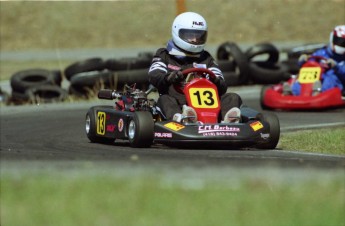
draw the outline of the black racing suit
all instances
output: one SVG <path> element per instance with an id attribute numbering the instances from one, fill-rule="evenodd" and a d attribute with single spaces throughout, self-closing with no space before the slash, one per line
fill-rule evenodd
<path id="1" fill-rule="evenodd" d="M 153 57 L 150 69 L 148 74 L 150 83 L 157 88 L 160 95 L 158 99 L 157 104 L 165 115 L 167 119 L 172 119 L 175 113 L 181 113 L 182 105 L 187 103 L 184 95 L 176 91 L 173 85 L 168 83 L 167 76 L 173 71 L 178 70 L 182 71 L 189 68 L 198 67 L 203 67 L 212 71 L 219 79 L 217 86 L 221 102 L 221 114 L 219 117 L 223 118 L 229 109 L 233 107 L 240 107 L 242 103 L 240 96 L 234 93 L 226 93 L 227 87 L 223 75 L 213 57 L 206 51 L 201 52 L 197 57 L 191 56 L 185 57 L 181 57 L 169 54 L 168 50 L 165 48 L 160 48 Z"/>

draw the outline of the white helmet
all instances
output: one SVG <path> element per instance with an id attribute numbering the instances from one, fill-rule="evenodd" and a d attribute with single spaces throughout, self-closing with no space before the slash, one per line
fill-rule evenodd
<path id="1" fill-rule="evenodd" d="M 180 48 L 188 52 L 195 53 L 199 53 L 203 51 L 207 38 L 207 24 L 204 18 L 200 15 L 196 13 L 192 12 L 186 12 L 177 16 L 174 21 L 172 25 L 172 38 L 174 43 Z"/>
<path id="2" fill-rule="evenodd" d="M 333 52 L 340 55 L 345 55 L 345 25 L 338 25 L 340 26 L 336 26 L 332 32 L 330 34 L 330 45 Z"/>

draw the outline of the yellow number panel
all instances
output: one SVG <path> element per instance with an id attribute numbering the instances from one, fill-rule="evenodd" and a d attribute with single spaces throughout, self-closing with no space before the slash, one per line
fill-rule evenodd
<path id="1" fill-rule="evenodd" d="M 321 68 L 319 67 L 304 67 L 306 68 L 301 68 L 298 79 L 300 83 L 314 83 L 314 82 L 319 80 L 321 75 Z"/>
<path id="2" fill-rule="evenodd" d="M 217 108 L 219 105 L 217 97 L 216 90 L 212 88 L 190 88 L 189 91 L 192 107 L 197 108 Z"/>
<path id="3" fill-rule="evenodd" d="M 106 117 L 106 116 L 105 112 L 98 112 L 97 115 L 97 131 L 96 129 L 97 134 L 102 135 L 106 134 L 105 133 Z"/>

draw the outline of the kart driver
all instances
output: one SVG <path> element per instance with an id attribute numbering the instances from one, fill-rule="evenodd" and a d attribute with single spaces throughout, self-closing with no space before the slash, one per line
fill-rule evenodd
<path id="1" fill-rule="evenodd" d="M 345 34 L 345 25 L 336 26 L 330 34 L 330 41 L 329 45 L 325 47 L 315 51 L 311 56 L 320 56 L 325 58 L 330 69 L 326 71 L 323 75 L 323 80 L 322 85 L 319 80 L 314 86 L 314 90 L 318 89 L 322 92 L 328 90 L 332 88 L 337 87 L 342 90 L 342 95 L 345 96 Z M 300 91 L 300 86 L 299 82 L 294 82 L 291 88 L 293 95 L 299 95 Z M 299 65 L 301 66 L 308 60 L 307 55 L 302 55 L 299 59 Z"/>
<path id="2" fill-rule="evenodd" d="M 175 89 L 177 85 L 181 87 L 181 83 L 184 79 L 182 71 L 189 68 L 207 68 L 217 76 L 213 79 L 209 79 L 217 86 L 221 104 L 221 117 L 224 122 L 239 122 L 240 118 L 240 107 L 242 103 L 240 96 L 234 93 L 226 93 L 227 87 L 222 73 L 214 59 L 209 52 L 205 51 L 204 49 L 207 38 L 207 25 L 205 19 L 199 14 L 192 12 L 186 12 L 177 16 L 173 22 L 172 27 L 172 39 L 168 41 L 166 48 L 159 48 L 153 58 L 148 74 L 150 83 L 157 88 L 160 95 L 157 102 L 158 107 L 162 110 L 168 120 L 173 120 L 179 122 L 186 118 L 190 122 L 194 123 L 197 122 L 197 116 L 195 111 L 192 107 L 186 106 L 186 97 Z"/>

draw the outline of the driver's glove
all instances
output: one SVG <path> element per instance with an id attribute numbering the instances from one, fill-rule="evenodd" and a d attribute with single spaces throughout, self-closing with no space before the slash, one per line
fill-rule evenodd
<path id="1" fill-rule="evenodd" d="M 183 81 L 184 77 L 183 73 L 180 71 L 174 71 L 170 73 L 166 78 L 167 82 L 171 84 L 175 84 L 180 82 Z"/>
<path id="2" fill-rule="evenodd" d="M 299 64 L 301 65 L 305 63 L 308 59 L 308 55 L 306 54 L 301 54 L 298 59 Z"/>
<path id="3" fill-rule="evenodd" d="M 328 58 L 326 61 L 326 62 L 329 67 L 330 68 L 334 68 L 337 64 L 337 62 L 331 58 Z"/>

